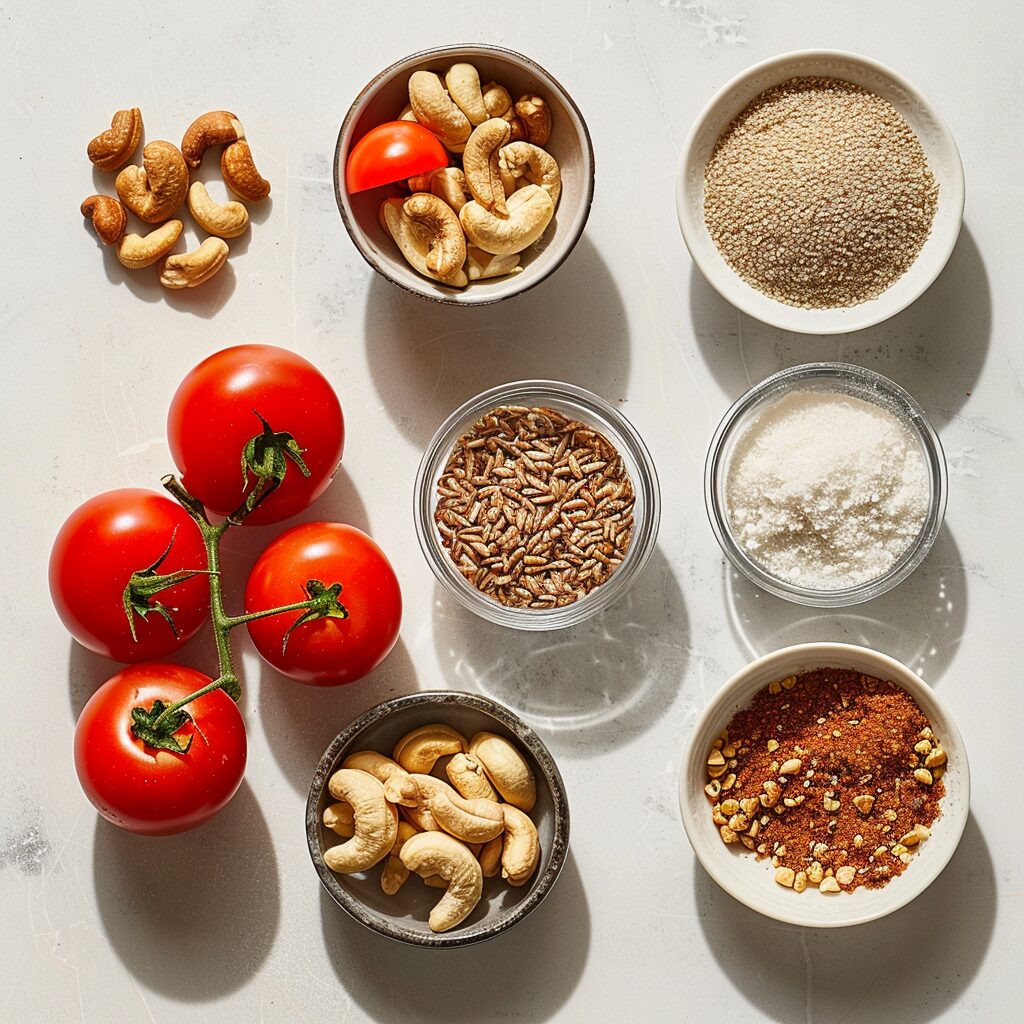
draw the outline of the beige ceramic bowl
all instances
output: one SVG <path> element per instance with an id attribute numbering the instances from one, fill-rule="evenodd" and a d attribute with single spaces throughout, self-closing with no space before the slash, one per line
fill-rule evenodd
<path id="1" fill-rule="evenodd" d="M 562 85 L 544 69 L 524 55 L 496 46 L 464 44 L 423 51 L 400 60 L 377 75 L 358 95 L 342 123 L 335 154 L 334 177 L 336 196 L 343 222 L 360 253 L 379 274 L 410 292 L 447 304 L 472 306 L 493 303 L 528 290 L 552 273 L 568 256 L 582 233 L 590 211 L 594 185 L 594 156 L 589 133 L 582 114 Z M 545 147 L 558 162 L 562 178 L 562 192 L 553 220 L 540 240 L 521 254 L 522 272 L 497 279 L 472 282 L 464 289 L 452 288 L 426 278 L 414 271 L 378 222 L 378 210 L 385 198 L 406 194 L 396 185 L 373 189 L 350 196 L 344 186 L 346 160 L 351 147 L 373 126 L 396 119 L 408 101 L 408 79 L 416 70 L 431 70 L 443 76 L 449 65 L 463 60 L 476 66 L 484 83 L 494 80 L 506 86 L 515 99 L 530 91 L 546 99 L 554 116 L 551 140 Z"/>

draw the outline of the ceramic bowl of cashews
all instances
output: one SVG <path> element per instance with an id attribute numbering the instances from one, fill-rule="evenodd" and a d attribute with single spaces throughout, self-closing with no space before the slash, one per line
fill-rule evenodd
<path id="1" fill-rule="evenodd" d="M 116 111 L 109 127 L 90 141 L 86 153 L 97 171 L 112 174 L 112 195 L 105 192 L 88 196 L 80 208 L 104 246 L 114 246 L 118 260 L 126 269 L 134 271 L 160 264 L 159 283 L 170 290 L 192 289 L 212 279 L 225 266 L 231 250 L 226 239 L 238 238 L 248 229 L 250 219 L 246 203 L 258 203 L 270 194 L 270 184 L 257 169 L 243 125 L 231 111 L 209 111 L 195 119 L 186 130 L 179 146 L 165 140 L 148 141 L 142 150 L 141 165 L 131 163 L 143 138 L 144 126 L 139 107 Z M 204 182 L 189 180 L 201 166 L 206 150 L 219 150 L 220 175 L 229 192 L 237 197 L 221 204 L 211 197 Z M 198 230 L 208 236 L 192 251 L 173 253 L 185 227 L 180 215 L 186 206 Z M 142 225 L 130 231 L 129 215 Z"/>
<path id="2" fill-rule="evenodd" d="M 539 283 L 565 260 L 582 234 L 593 198 L 594 160 L 590 136 L 580 110 L 560 83 L 532 60 L 512 51 L 489 45 L 457 45 L 411 55 L 381 72 L 359 94 L 342 124 L 335 156 L 336 196 L 344 224 L 361 255 L 381 276 L 420 296 L 455 305 L 484 305 L 518 294 Z M 421 126 L 439 143 L 433 168 L 371 188 L 354 181 L 352 163 L 373 133 L 405 120 Z"/>
<path id="3" fill-rule="evenodd" d="M 388 700 L 362 715 L 331 744 L 318 766 L 307 805 L 307 838 L 312 859 L 325 889 L 342 908 L 367 927 L 410 944 L 439 947 L 465 945 L 495 936 L 523 919 L 539 905 L 558 877 L 568 850 L 569 815 L 563 783 L 551 756 L 538 736 L 509 709 L 483 696 L 446 691 L 420 693 Z"/>

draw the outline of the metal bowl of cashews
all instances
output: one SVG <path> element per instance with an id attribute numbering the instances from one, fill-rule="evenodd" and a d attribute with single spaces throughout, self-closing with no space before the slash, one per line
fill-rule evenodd
<path id="1" fill-rule="evenodd" d="M 463 44 L 424 51 L 402 59 L 378 74 L 356 97 L 342 124 L 335 153 L 334 176 L 336 197 L 343 222 L 360 254 L 382 277 L 419 296 L 453 305 L 485 305 L 522 293 L 546 278 L 567 258 L 584 230 L 594 196 L 594 154 L 584 117 L 563 86 L 544 69 L 524 55 L 493 45 Z M 418 118 L 437 136 L 449 153 L 449 167 L 406 181 L 353 193 L 346 188 L 346 163 L 353 146 L 374 127 L 394 120 Z"/>
<path id="2" fill-rule="evenodd" d="M 508 708 L 486 697 L 453 691 L 428 691 L 387 700 L 357 718 L 331 743 L 318 764 L 306 805 L 307 842 L 318 876 L 330 897 L 359 923 L 383 935 L 413 945 L 437 948 L 468 945 L 496 936 L 524 919 L 541 903 L 556 881 L 569 851 L 569 810 L 563 782 L 551 755 L 536 733 Z"/>

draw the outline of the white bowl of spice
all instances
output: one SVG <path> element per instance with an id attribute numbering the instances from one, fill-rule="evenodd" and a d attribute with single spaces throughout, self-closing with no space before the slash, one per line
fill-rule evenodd
<path id="1" fill-rule="evenodd" d="M 812 643 L 788 647 L 758 659 L 731 678 L 711 700 L 695 726 L 685 750 L 680 781 L 680 805 L 686 834 L 705 871 L 726 891 L 752 909 L 781 921 L 809 927 L 837 927 L 864 923 L 889 914 L 913 900 L 941 873 L 959 843 L 969 813 L 969 768 L 962 738 L 948 711 L 929 686 L 900 662 L 870 649 L 838 643 Z"/>
<path id="2" fill-rule="evenodd" d="M 527 379 L 486 390 L 459 408 L 441 425 L 423 455 L 415 487 L 415 522 L 421 549 L 441 585 L 463 606 L 494 623 L 526 630 L 547 630 L 569 627 L 601 611 L 624 593 L 642 570 L 655 546 L 660 518 L 660 492 L 654 463 L 641 437 L 624 416 L 597 395 L 569 383 Z"/>
<path id="3" fill-rule="evenodd" d="M 897 314 L 925 291 L 943 269 L 958 238 L 964 206 L 964 175 L 958 149 L 945 122 L 919 91 L 891 69 L 859 55 L 838 51 L 797 51 L 758 63 L 726 83 L 699 114 L 684 146 L 677 186 L 677 212 L 684 240 L 697 267 L 712 286 L 733 305 L 754 318 L 786 330 L 823 335 L 860 330 Z"/>
<path id="4" fill-rule="evenodd" d="M 844 607 L 871 600 L 899 584 L 922 563 L 937 536 L 945 514 L 947 473 L 941 442 L 918 403 L 896 383 L 879 374 L 852 364 L 821 362 L 795 366 L 772 375 L 749 390 L 726 413 L 711 442 L 705 468 L 705 498 L 709 518 L 719 544 L 734 566 L 763 590 L 799 604 L 822 607 Z"/>

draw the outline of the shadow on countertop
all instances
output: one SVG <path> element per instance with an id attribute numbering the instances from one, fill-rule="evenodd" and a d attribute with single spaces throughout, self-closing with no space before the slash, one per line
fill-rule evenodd
<path id="1" fill-rule="evenodd" d="M 707 366 L 729 398 L 722 405 L 722 411 L 754 383 L 785 367 L 818 360 L 845 361 L 865 366 L 895 380 L 918 400 L 928 415 L 948 420 L 964 405 L 985 364 L 992 327 L 992 303 L 986 268 L 971 231 L 965 223 L 946 267 L 929 289 L 903 312 L 882 323 L 851 334 L 825 337 L 788 332 L 764 324 L 738 311 L 709 285 L 696 266 L 690 268 L 689 305 L 695 338 Z"/>
<path id="2" fill-rule="evenodd" d="M 527 918 L 506 932 L 486 942 L 441 951 L 410 946 L 375 933 L 355 922 L 325 894 L 321 892 L 321 916 L 325 947 L 340 984 L 370 1018 L 383 1022 L 415 1020 L 424 1024 L 469 1024 L 506 1017 L 537 1022 L 554 1019 L 579 983 L 589 954 L 591 928 L 589 911 L 579 870 L 571 850 L 558 881 L 542 904 Z"/>
<path id="3" fill-rule="evenodd" d="M 722 891 L 697 863 L 694 876 L 695 898 L 705 938 L 725 976 L 731 980 L 737 996 L 752 1003 L 759 1012 L 779 1021 L 816 1020 L 864 1024 L 868 1022 L 928 1022 L 949 1010 L 967 989 L 984 961 L 993 933 L 997 908 L 997 884 L 992 859 L 979 825 L 972 813 L 954 858 L 931 886 L 907 906 L 889 916 L 864 925 L 833 929 L 804 929 L 775 922 L 747 908 Z M 722 993 L 726 1006 L 732 1002 Z"/>
<path id="4" fill-rule="evenodd" d="M 629 377 L 630 360 L 627 315 L 613 275 L 593 243 L 584 235 L 558 272 L 529 291 L 494 305 L 456 309 L 412 295 L 373 274 L 369 287 L 365 314 L 367 359 L 376 391 L 398 430 L 417 445 L 424 446 L 442 421 L 460 404 L 489 387 L 516 380 L 536 378 L 562 380 L 590 389 L 612 404 L 624 396 Z"/>
<path id="5" fill-rule="evenodd" d="M 244 781 L 230 804 L 210 821 L 191 832 L 165 837 L 146 837 L 129 834 L 97 816 L 93 855 L 93 885 L 103 930 L 111 946 L 128 971 L 144 986 L 185 1003 L 209 1002 L 239 989 L 258 972 L 273 946 L 281 915 L 281 893 L 277 861 L 267 823 L 248 783 Z M 231 876 L 238 858 L 240 841 L 245 845 L 244 886 Z"/>

